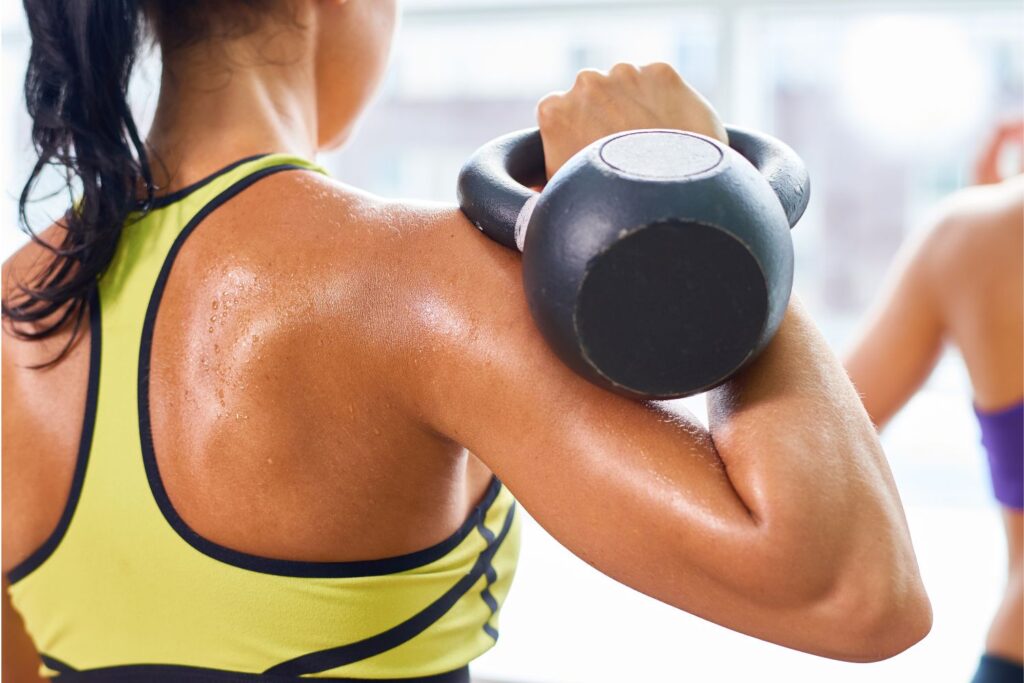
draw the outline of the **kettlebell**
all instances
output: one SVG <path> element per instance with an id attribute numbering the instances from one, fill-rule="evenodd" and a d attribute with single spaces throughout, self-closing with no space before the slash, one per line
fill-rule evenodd
<path id="1" fill-rule="evenodd" d="M 637 399 L 672 399 L 702 392 L 721 384 L 750 362 L 771 341 L 784 316 L 792 288 L 794 257 L 790 230 L 804 213 L 809 197 L 809 178 L 802 160 L 785 143 L 761 133 L 728 126 L 729 146 L 706 136 L 678 130 L 636 130 L 609 135 L 580 151 L 552 176 L 539 194 L 528 186 L 544 184 L 544 152 L 537 128 L 510 133 L 485 144 L 462 167 L 457 186 L 460 209 L 486 236 L 523 253 L 522 275 L 528 307 L 542 335 L 565 364 L 593 383 Z"/>

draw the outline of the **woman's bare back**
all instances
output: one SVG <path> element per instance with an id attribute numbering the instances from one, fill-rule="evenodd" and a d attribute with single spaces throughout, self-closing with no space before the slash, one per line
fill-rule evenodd
<path id="1" fill-rule="evenodd" d="M 969 372 L 978 408 L 990 410 L 1003 408 L 1024 398 L 1024 175 L 999 184 L 975 187 L 961 193 L 951 203 L 933 247 L 932 276 L 949 338 L 961 352 Z"/>
<path id="2" fill-rule="evenodd" d="M 404 313 L 419 307 L 422 315 L 432 314 L 428 293 L 422 301 L 409 301 L 399 280 L 417 277 L 429 233 L 453 213 L 407 209 L 352 192 L 311 174 L 292 172 L 266 178 L 210 214 L 189 238 L 175 261 L 160 307 L 154 332 L 150 395 L 154 448 L 161 476 L 176 511 L 200 535 L 232 549 L 274 558 L 319 561 L 371 559 L 407 553 L 437 543 L 459 526 L 486 489 L 491 473 L 455 443 L 410 420 L 402 394 L 401 376 L 416 369 L 395 367 L 395 354 L 378 351 L 408 344 L 412 331 L 403 326 Z M 26 558 L 55 527 L 70 489 L 84 407 L 90 342 L 85 334 L 67 359 L 43 371 L 26 367 L 49 359 L 59 341 L 41 345 L 8 337 L 4 340 L 4 445 L 5 569 Z M 41 249 L 30 244 L 11 260 L 9 279 Z"/>

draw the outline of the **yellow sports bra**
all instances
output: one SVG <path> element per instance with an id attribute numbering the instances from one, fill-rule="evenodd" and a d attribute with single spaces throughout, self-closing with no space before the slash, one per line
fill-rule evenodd
<path id="1" fill-rule="evenodd" d="M 59 524 L 43 546 L 8 574 L 11 598 L 44 661 L 44 673 L 61 681 L 175 683 L 194 681 L 214 683 L 316 679 L 352 681 L 410 680 L 437 683 L 468 683 L 468 663 L 491 647 L 497 638 L 498 612 L 513 579 L 520 538 L 515 500 L 496 478 L 467 521 L 451 537 L 429 548 L 398 557 L 358 562 L 285 561 L 252 556 L 216 544 L 194 533 L 176 513 L 165 492 L 155 460 L 149 422 L 148 382 L 153 326 L 170 269 L 183 243 L 209 213 L 261 179 L 277 172 L 320 169 L 302 159 L 282 154 L 247 158 L 182 191 L 163 197 L 142 219 L 125 227 L 114 259 L 90 304 L 91 356 L 85 419 L 70 495 Z"/>

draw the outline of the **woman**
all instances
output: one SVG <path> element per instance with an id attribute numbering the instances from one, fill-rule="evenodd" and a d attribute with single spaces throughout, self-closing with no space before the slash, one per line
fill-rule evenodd
<path id="1" fill-rule="evenodd" d="M 27 92 L 41 164 L 63 164 L 82 184 L 80 203 L 5 265 L 7 332 L 4 347 L 4 554 L 11 598 L 48 672 L 68 680 L 279 680 L 302 675 L 351 679 L 467 680 L 466 665 L 497 638 L 497 610 L 509 587 L 517 548 L 516 499 L 566 546 L 610 576 L 681 609 L 760 638 L 828 657 L 864 661 L 893 656 L 925 636 L 931 618 L 897 494 L 876 435 L 838 361 L 796 301 L 766 354 L 742 376 L 710 394 L 711 431 L 692 418 L 600 391 L 559 364 L 534 328 L 521 292 L 518 257 L 484 238 L 454 207 L 387 201 L 330 180 L 306 159 L 345 140 L 383 73 L 395 21 L 395 5 L 381 0 L 295 0 L 291 2 L 27 1 L 33 43 Z M 608 74 L 584 71 L 570 91 L 544 98 L 538 110 L 550 172 L 589 142 L 615 130 L 661 126 L 725 135 L 711 108 L 666 65 L 617 66 Z M 145 143 L 138 137 L 124 93 L 142 22 L 150 25 L 165 59 L 157 114 Z"/>
<path id="2" fill-rule="evenodd" d="M 980 186 L 961 191 L 945 204 L 923 242 L 908 253 L 873 319 L 848 358 L 847 367 L 872 419 L 881 429 L 923 384 L 938 360 L 944 340 L 950 340 L 962 353 L 970 376 L 983 442 L 988 454 L 995 496 L 1002 507 L 1009 551 L 1008 582 L 1003 600 L 992 624 L 974 683 L 1020 682 L 1024 676 L 1024 571 L 1024 523 L 1021 516 L 1024 503 L 1024 318 L 1024 174 L 1002 180 L 998 168 L 1001 150 L 1011 142 L 1023 147 L 1024 121 L 1015 121 L 999 128 L 978 162 L 976 174 Z"/>

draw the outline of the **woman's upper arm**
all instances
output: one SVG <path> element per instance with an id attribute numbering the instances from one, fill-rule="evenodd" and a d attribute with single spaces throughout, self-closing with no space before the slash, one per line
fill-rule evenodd
<path id="1" fill-rule="evenodd" d="M 935 244 L 942 234 L 942 229 L 935 231 L 922 243 L 910 249 L 898 260 L 889 282 L 856 343 L 847 356 L 845 365 L 869 415 L 879 428 L 883 427 L 909 400 L 925 382 L 938 360 L 942 349 L 944 329 L 940 303 L 937 298 L 932 278 Z"/>

